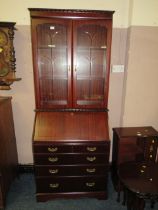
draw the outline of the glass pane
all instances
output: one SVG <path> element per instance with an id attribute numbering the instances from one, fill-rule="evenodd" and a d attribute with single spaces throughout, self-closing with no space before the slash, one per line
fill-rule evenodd
<path id="1" fill-rule="evenodd" d="M 90 104 L 99 104 L 103 103 L 105 87 L 106 65 L 106 43 L 107 31 L 106 27 L 98 24 L 84 24 L 77 27 L 76 54 L 76 86 L 77 104 L 81 105 Z"/>
<path id="2" fill-rule="evenodd" d="M 38 63 L 40 87 L 40 97 L 41 105 L 45 105 L 58 104 L 65 105 L 68 103 L 67 99 L 68 95 L 68 54 L 67 31 L 67 27 L 63 25 L 53 23 L 53 24 L 48 23 L 50 24 L 42 24 L 37 26 L 38 42 Z"/>

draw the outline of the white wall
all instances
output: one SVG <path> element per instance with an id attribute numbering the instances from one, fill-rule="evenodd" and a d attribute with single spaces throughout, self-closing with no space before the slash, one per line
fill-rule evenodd
<path id="1" fill-rule="evenodd" d="M 158 129 L 158 98 L 157 96 L 158 84 L 157 80 L 158 76 L 158 56 L 158 5 L 158 0 L 132 0 L 132 5 L 130 19 L 131 25 L 129 32 L 128 41 L 129 48 L 127 52 L 127 57 L 126 61 L 127 63 L 125 75 L 124 91 L 124 103 L 122 107 L 122 126 L 148 126 L 150 125 Z"/>
<path id="2" fill-rule="evenodd" d="M 156 0 L 132 0 L 133 2 L 133 7 L 132 11 L 133 11 L 131 19 L 131 25 L 144 26 L 158 26 L 158 1 Z"/>
<path id="3" fill-rule="evenodd" d="M 47 1 L 40 0 L 36 1 L 30 0 L 1 0 L 1 6 L 0 21 L 13 21 L 17 22 L 17 25 L 29 25 L 30 23 L 29 12 L 27 8 L 46 8 L 77 9 L 82 9 L 103 10 L 113 10 L 117 12 L 115 12 L 114 21 L 114 27 L 127 27 L 128 23 L 128 8 L 129 0 L 93 0 L 89 1 L 81 0 L 76 1 L 72 0 L 61 1 L 51 0 L 45 0 Z"/>
<path id="4" fill-rule="evenodd" d="M 158 79 L 158 58 L 157 60 L 158 54 L 158 27 L 146 26 L 133 26 L 130 30 L 130 40 L 129 38 L 130 46 L 128 56 L 127 74 L 125 88 L 124 104 L 123 117 L 122 122 L 123 120 L 123 126 L 152 126 L 158 129 L 158 86 L 157 77 Z"/>

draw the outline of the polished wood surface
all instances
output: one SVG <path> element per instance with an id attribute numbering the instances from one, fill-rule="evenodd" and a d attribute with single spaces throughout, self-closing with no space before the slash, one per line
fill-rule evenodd
<path id="1" fill-rule="evenodd" d="M 12 110 L 11 101 L 11 97 L 0 97 L 0 208 L 4 209 L 5 205 L 6 195 L 13 180 L 17 174 L 18 165 L 17 152 L 15 134 L 14 130 L 14 126 Z"/>
<path id="2" fill-rule="evenodd" d="M 66 164 L 90 164 L 88 165 L 97 164 L 103 164 L 108 162 L 109 160 L 109 154 L 107 151 L 107 154 L 95 154 L 95 152 L 92 156 L 92 154 L 76 154 L 78 153 L 72 154 L 65 154 L 67 153 L 59 154 L 50 154 L 52 155 L 44 154 L 35 154 L 34 157 L 35 164 L 40 165 L 49 165 L 53 163 L 53 165 Z"/>
<path id="3" fill-rule="evenodd" d="M 121 138 L 130 137 L 141 137 L 156 136 L 158 135 L 158 131 L 156 130 L 151 126 L 146 126 L 142 127 L 123 127 L 113 128 L 113 131 L 117 133 L 116 134 Z"/>
<path id="4" fill-rule="evenodd" d="M 107 180 L 109 168 L 109 160 L 110 144 L 107 123 L 108 122 L 107 113 L 101 112 L 37 112 L 36 115 L 35 125 L 33 139 L 33 146 L 35 169 L 37 191 L 36 195 L 37 201 L 45 201 L 50 199 L 59 198 L 93 197 L 101 199 L 107 199 Z"/>
<path id="5" fill-rule="evenodd" d="M 154 195 L 154 194 L 158 196 L 158 164 L 153 162 L 125 162 L 127 163 L 122 163 L 119 167 L 119 176 L 122 183 L 130 190 L 136 193 L 141 194 L 141 193 L 145 195 L 146 194 L 150 194 Z"/>
<path id="6" fill-rule="evenodd" d="M 58 145 L 58 141 L 56 142 L 53 141 L 53 146 L 51 145 L 52 141 L 44 142 L 38 142 L 34 150 L 35 153 L 50 153 L 55 152 L 56 154 L 61 153 L 69 153 L 73 152 L 76 153 L 80 153 L 84 154 L 88 152 L 103 153 L 104 153 L 109 150 L 109 142 L 110 141 L 106 140 L 102 143 L 97 141 L 98 142 L 87 141 L 86 143 L 85 140 L 83 145 L 83 142 L 79 142 L 75 140 L 74 142 L 70 141 L 70 143 L 64 141 L 62 144 L 59 144 Z M 59 143 L 63 142 L 61 141 L 59 141 Z"/>
<path id="7" fill-rule="evenodd" d="M 37 149 L 38 145 L 37 141 L 33 146 L 34 150 L 35 173 L 36 177 L 36 195 L 37 201 L 46 201 L 50 199 L 61 198 L 70 198 L 93 197 L 103 199 L 107 199 L 107 185 L 109 166 L 109 148 L 110 146 L 109 141 L 101 142 L 99 146 L 104 146 L 102 147 L 107 149 L 104 151 L 98 148 L 98 141 L 93 144 L 90 140 L 79 145 L 80 150 L 76 150 L 78 143 L 73 144 L 69 141 L 62 143 L 60 142 L 56 143 L 52 142 L 44 142 L 43 145 L 45 148 L 47 144 L 47 149 L 41 153 L 41 151 Z M 83 153 L 82 152 L 86 146 L 89 149 Z M 69 151 L 66 147 L 70 147 Z M 63 146 L 63 149 L 58 148 Z"/>
<path id="8" fill-rule="evenodd" d="M 124 193 L 124 197 L 123 204 L 127 204 L 127 209 L 142 210 L 146 209 L 145 208 L 146 201 L 151 203 L 151 208 L 155 207 L 154 206 L 154 203 L 157 202 L 158 198 L 158 178 L 157 180 L 158 174 L 158 164 L 154 162 L 150 161 L 140 162 L 131 161 L 133 162 L 125 162 L 119 165 L 118 175 L 119 177 L 120 184 L 122 185 Z"/>
<path id="9" fill-rule="evenodd" d="M 72 140 L 77 142 L 86 140 L 95 141 L 105 141 L 109 140 L 108 125 L 107 113 L 101 112 L 37 112 L 36 115 L 36 119 L 34 132 L 34 141 L 43 141 L 41 142 L 48 141 L 68 141 Z"/>
<path id="10" fill-rule="evenodd" d="M 64 165 L 64 167 L 60 165 L 52 165 L 50 166 L 46 165 L 44 166 L 38 165 L 35 169 L 36 176 L 50 176 L 51 173 L 51 176 L 77 176 L 96 175 L 100 175 L 104 176 L 106 171 L 107 171 L 109 167 L 108 163 L 107 165 L 101 164 L 93 164 L 92 166 L 90 165 L 79 165 L 81 166 L 75 165 Z"/>
<path id="11" fill-rule="evenodd" d="M 51 192 L 49 193 L 56 192 L 62 192 L 62 193 L 66 192 L 70 193 L 75 192 L 89 192 L 93 191 L 94 192 L 101 191 L 105 191 L 105 190 L 107 187 L 107 178 L 104 176 L 100 176 L 93 178 L 95 177 L 89 176 L 84 177 L 82 176 L 78 177 L 74 176 L 76 177 L 69 176 L 71 177 L 66 176 L 68 177 L 61 177 L 63 178 L 57 177 L 53 178 L 53 183 L 51 177 L 47 177 L 46 179 L 41 178 L 37 178 L 36 182 L 37 184 L 37 191 L 40 192 L 46 193 Z"/>

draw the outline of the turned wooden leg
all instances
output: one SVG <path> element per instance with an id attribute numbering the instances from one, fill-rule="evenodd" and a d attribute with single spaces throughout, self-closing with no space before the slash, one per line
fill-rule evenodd
<path id="1" fill-rule="evenodd" d="M 141 198 L 139 198 L 139 208 L 140 210 L 144 210 L 145 206 L 145 200 Z"/>
<path id="2" fill-rule="evenodd" d="M 126 189 L 126 194 L 127 206 L 127 210 L 132 210 L 132 203 L 133 197 L 131 196 L 133 196 L 131 192 L 130 191 Z"/>

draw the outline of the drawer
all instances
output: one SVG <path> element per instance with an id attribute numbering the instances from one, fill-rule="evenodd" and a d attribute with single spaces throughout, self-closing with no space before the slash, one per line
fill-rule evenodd
<path id="1" fill-rule="evenodd" d="M 73 149 L 73 146 L 71 145 L 58 145 L 54 144 L 44 145 L 39 144 L 41 145 L 34 145 L 34 153 L 50 153 L 48 154 L 55 153 L 71 153 Z"/>
<path id="2" fill-rule="evenodd" d="M 110 144 L 111 143 L 107 142 L 103 144 L 69 144 L 65 145 L 55 144 L 44 145 L 40 144 L 34 145 L 34 153 L 102 153 L 109 152 L 110 148 Z"/>
<path id="3" fill-rule="evenodd" d="M 144 157 L 146 160 L 155 161 L 157 160 L 157 150 L 158 142 L 158 138 L 154 136 L 155 137 L 149 136 L 151 137 L 147 137 L 143 139 L 142 138 L 138 138 L 137 143 L 139 146 L 140 148 L 141 146 L 143 153 L 144 151 Z"/>
<path id="4" fill-rule="evenodd" d="M 74 154 L 56 154 L 52 155 L 44 154 L 36 154 L 35 153 L 34 158 L 35 165 L 49 165 L 74 164 L 105 164 L 109 162 L 109 154 Z"/>
<path id="5" fill-rule="evenodd" d="M 86 165 L 78 166 L 66 165 L 68 166 L 64 165 L 66 166 L 35 166 L 35 175 L 38 176 L 52 176 L 50 177 L 59 176 L 72 176 L 93 175 L 105 175 L 107 174 L 109 170 L 109 166 L 107 165 L 90 165 L 92 166 Z"/>
<path id="6" fill-rule="evenodd" d="M 100 145 L 96 144 L 80 145 L 75 145 L 73 148 L 73 152 L 76 153 L 109 153 L 110 147 L 110 145 L 108 141 L 106 144 L 102 144 Z"/>
<path id="7" fill-rule="evenodd" d="M 36 178 L 36 187 L 37 193 L 63 192 L 80 192 L 99 191 L 105 191 L 107 188 L 107 177 L 105 176 L 99 176 L 95 177 L 63 177 L 61 178 L 57 177 L 53 178 L 53 179 L 48 177 L 44 178 Z"/>

